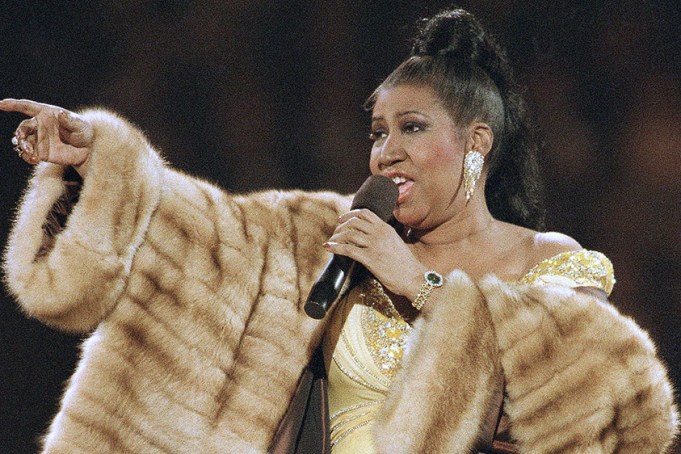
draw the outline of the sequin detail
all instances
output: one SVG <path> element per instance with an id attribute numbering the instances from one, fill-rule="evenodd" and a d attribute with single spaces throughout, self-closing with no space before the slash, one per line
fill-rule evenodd
<path id="1" fill-rule="evenodd" d="M 333 431 L 333 427 L 335 419 L 351 411 L 361 408 L 378 404 L 383 402 L 383 400 L 374 400 L 372 401 L 362 402 L 340 410 L 331 415 L 330 418 L 331 425 Z"/>
<path id="2" fill-rule="evenodd" d="M 371 279 L 362 283 L 361 296 L 364 305 L 361 316 L 362 329 L 365 337 L 368 350 L 376 366 L 388 380 L 392 380 L 397 371 L 403 357 L 408 337 L 413 328 L 407 322 L 403 320 L 398 311 L 394 307 L 390 299 L 379 282 L 374 279 Z"/>
<path id="3" fill-rule="evenodd" d="M 331 449 L 347 436 L 357 430 L 367 425 L 373 421 L 373 414 L 376 410 L 375 406 L 382 403 L 384 400 L 375 400 L 360 403 L 338 411 L 330 416 L 330 437 Z M 356 424 L 357 420 L 367 417 L 368 415 L 370 418 Z M 364 409 L 360 414 L 351 414 L 357 410 Z"/>
<path id="4" fill-rule="evenodd" d="M 342 330 L 341 337 L 345 347 L 353 359 L 355 365 L 361 368 L 362 371 L 378 381 L 383 386 L 387 388 L 389 383 L 384 376 L 377 376 L 371 372 L 359 358 L 354 350 L 350 341 L 347 337 L 346 332 Z M 381 393 L 383 390 L 370 384 L 344 367 L 342 363 L 333 355 L 333 361 L 342 372 L 353 381 L 367 388 Z"/>
<path id="5" fill-rule="evenodd" d="M 613 267 L 611 262 L 606 256 L 599 252 L 586 250 L 568 251 L 544 260 L 533 267 L 519 282 L 529 284 L 562 283 L 551 278 L 566 278 L 581 286 L 588 286 L 600 288 L 610 295 L 615 282 Z"/>
<path id="6" fill-rule="evenodd" d="M 332 450 L 339 443 L 346 437 L 351 434 L 357 430 L 362 428 L 374 422 L 372 418 L 349 428 L 343 432 L 338 434 L 336 437 L 331 439 L 330 446 Z"/>

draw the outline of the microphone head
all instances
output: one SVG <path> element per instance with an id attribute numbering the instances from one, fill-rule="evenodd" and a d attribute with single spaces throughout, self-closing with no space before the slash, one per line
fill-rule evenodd
<path id="1" fill-rule="evenodd" d="M 381 175 L 372 175 L 364 182 L 357 192 L 352 202 L 351 209 L 368 209 L 377 215 L 386 223 L 391 217 L 399 196 L 398 186 L 390 179 Z"/>

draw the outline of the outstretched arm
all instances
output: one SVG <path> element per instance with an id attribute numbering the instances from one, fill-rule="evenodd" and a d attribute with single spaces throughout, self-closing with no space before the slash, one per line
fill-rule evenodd
<path id="1" fill-rule="evenodd" d="M 135 252 L 141 243 L 153 212 L 159 201 L 164 167 L 161 159 L 138 130 L 120 117 L 102 110 L 89 110 L 78 114 L 53 106 L 27 101 L 6 100 L 0 104 L 2 110 L 22 112 L 33 117 L 19 124 L 16 136 L 18 152 L 25 161 L 36 165 L 34 174 L 22 199 L 8 242 L 3 262 L 5 282 L 27 314 L 60 329 L 79 332 L 90 330 L 110 311 L 125 286 Z M 71 191 L 63 176 L 68 166 L 74 166 L 84 178 L 78 194 L 78 201 L 69 212 L 62 208 Z M 60 218 L 63 225 L 52 226 L 54 218 Z"/>

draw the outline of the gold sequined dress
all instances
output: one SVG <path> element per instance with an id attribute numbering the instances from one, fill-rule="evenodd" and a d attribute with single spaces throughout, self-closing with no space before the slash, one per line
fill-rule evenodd
<path id="1" fill-rule="evenodd" d="M 339 303 L 324 341 L 324 356 L 332 359 L 327 363 L 331 445 L 333 454 L 372 454 L 376 451 L 372 443 L 371 428 L 378 411 L 387 395 L 390 384 L 399 367 L 412 328 L 398 313 L 378 282 L 372 279 L 363 282 L 352 290 Z M 555 284 L 573 287 L 584 286 L 601 288 L 609 295 L 615 282 L 611 263 L 603 254 L 593 251 L 582 250 L 562 253 L 541 262 L 532 268 L 519 282 L 534 285 Z"/>

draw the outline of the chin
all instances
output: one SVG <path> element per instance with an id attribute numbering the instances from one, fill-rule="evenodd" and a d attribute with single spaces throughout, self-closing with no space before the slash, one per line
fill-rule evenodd
<path id="1" fill-rule="evenodd" d="M 422 219 L 414 213 L 409 210 L 406 210 L 398 208 L 393 213 L 396 220 L 406 228 L 417 229 L 420 224 Z"/>

